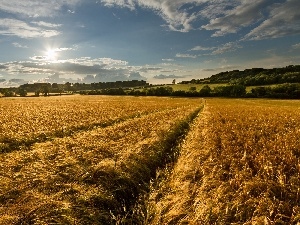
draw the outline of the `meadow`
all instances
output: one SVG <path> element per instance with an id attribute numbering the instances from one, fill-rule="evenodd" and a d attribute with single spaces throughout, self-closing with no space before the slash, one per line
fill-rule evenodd
<path id="1" fill-rule="evenodd" d="M 200 98 L 81 96 L 0 99 L 1 136 L 0 173 L 0 224 L 251 224 L 300 224 L 300 101 L 284 100 Z"/>

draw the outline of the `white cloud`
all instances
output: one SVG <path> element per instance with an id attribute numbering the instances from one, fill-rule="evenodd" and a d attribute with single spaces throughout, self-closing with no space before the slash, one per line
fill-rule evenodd
<path id="1" fill-rule="evenodd" d="M 45 38 L 59 35 L 61 33 L 57 30 L 43 29 L 39 27 L 33 27 L 22 21 L 14 19 L 0 19 L 0 34 L 4 35 L 13 36 L 17 36 L 23 38 L 30 38 L 45 37 Z"/>
<path id="2" fill-rule="evenodd" d="M 3 79 L 9 79 L 12 77 L 21 77 L 29 82 L 40 81 L 44 80 L 49 82 L 49 77 L 54 78 L 53 75 L 72 79 L 74 80 L 69 82 L 83 82 L 87 83 L 92 82 L 102 82 L 124 80 L 141 79 L 151 81 L 155 75 L 169 73 L 167 74 L 172 74 L 178 78 L 184 74 L 189 74 L 189 71 L 185 71 L 182 65 L 171 64 L 169 63 L 164 63 L 153 65 L 133 66 L 129 66 L 127 61 L 120 60 L 109 58 L 95 58 L 85 57 L 63 60 L 50 61 L 44 56 L 36 56 L 27 61 L 20 61 L 8 62 L 0 64 L 0 73 L 4 75 Z"/>
<path id="3" fill-rule="evenodd" d="M 282 3 L 275 3 L 269 0 L 230 0 L 232 1 L 224 0 L 99 0 L 104 5 L 110 7 L 118 6 L 128 8 L 134 10 L 138 7 L 146 8 L 152 10 L 164 19 L 168 28 L 173 31 L 187 32 L 193 29 L 197 29 L 200 27 L 194 27 L 194 22 L 209 20 L 209 22 L 201 26 L 202 29 L 214 31 L 212 37 L 217 37 L 232 33 L 236 33 L 242 29 L 250 26 L 257 25 L 245 38 L 249 39 L 257 40 L 271 37 L 271 38 L 300 33 L 300 10 L 300 0 L 286 0 Z"/>
<path id="4" fill-rule="evenodd" d="M 176 57 L 181 58 L 197 58 L 197 56 L 196 55 L 186 54 L 177 53 L 176 56 Z"/>
<path id="5" fill-rule="evenodd" d="M 13 46 L 17 48 L 28 48 L 28 46 L 20 44 L 20 43 L 15 42 L 11 44 L 13 45 Z"/>
<path id="6" fill-rule="evenodd" d="M 59 52 L 61 51 L 64 51 L 75 50 L 72 48 L 58 48 L 56 49 L 53 50 Z"/>
<path id="7" fill-rule="evenodd" d="M 215 37 L 222 36 L 229 33 L 235 33 L 243 27 L 246 27 L 262 19 L 263 17 L 261 10 L 264 8 L 263 6 L 267 0 L 252 0 L 254 1 L 241 0 L 240 4 L 232 9 L 227 11 L 225 15 L 220 17 L 214 18 L 210 20 L 209 24 L 201 26 L 203 29 L 210 30 L 218 30 L 211 36 Z"/>
<path id="8" fill-rule="evenodd" d="M 34 17 L 50 17 L 55 15 L 58 11 L 62 9 L 63 6 L 65 6 L 73 8 L 76 4 L 80 2 L 82 0 L 50 0 L 52 1 L 46 0 L 28 0 L 24 1 L 16 0 L 0 0 L 0 10 L 15 14 L 20 14 L 25 16 Z"/>
<path id="9" fill-rule="evenodd" d="M 195 0 L 191 1 L 181 0 L 100 0 L 104 5 L 110 7 L 117 6 L 122 7 L 126 7 L 132 10 L 134 10 L 137 6 L 150 9 L 154 11 L 159 15 L 167 22 L 167 26 L 170 30 L 174 31 L 187 32 L 193 29 L 192 24 L 197 18 L 197 14 L 195 13 L 188 12 L 188 10 L 181 9 L 185 4 L 190 3 L 195 6 L 198 3 L 206 2 L 209 0 Z"/>
<path id="10" fill-rule="evenodd" d="M 300 49 L 300 43 L 292 45 L 292 48 L 295 49 Z"/>
<path id="11" fill-rule="evenodd" d="M 242 2 L 238 0 L 230 0 L 232 1 L 224 0 L 216 0 L 214 1 L 207 1 L 207 5 L 204 6 L 199 12 L 200 16 L 203 18 L 209 19 L 209 20 L 224 16 L 230 13 L 231 10 L 236 7 Z"/>
<path id="12" fill-rule="evenodd" d="M 128 73 L 129 69 L 125 66 L 129 63 L 121 60 L 116 60 L 109 58 L 99 58 L 91 59 L 90 57 L 86 57 L 64 60 L 49 61 L 46 56 L 35 56 L 30 58 L 32 61 L 26 61 L 12 62 L 2 63 L 0 67 L 0 71 L 4 71 L 9 74 L 30 74 L 47 75 L 56 73 L 65 74 L 97 74 L 104 71 L 117 71 L 126 70 Z"/>
<path id="13" fill-rule="evenodd" d="M 30 61 L 9 62 L 0 64 L 0 70 L 9 77 L 17 76 L 18 77 L 22 76 L 25 79 L 30 77 L 29 82 L 46 81 L 44 82 L 55 81 L 51 78 L 62 76 L 72 78 L 67 81 L 74 82 L 78 82 L 80 78 L 80 82 L 103 82 L 123 80 L 142 79 L 147 79 L 139 74 L 138 68 L 131 67 L 127 67 L 127 62 L 108 58 L 93 59 L 86 57 L 75 59 L 56 61 L 53 63 L 45 61 L 45 57 L 39 56 L 41 57 L 32 57 Z M 65 79 L 59 79 L 59 81 L 63 81 Z M 32 78 L 35 74 L 36 78 Z"/>
<path id="14" fill-rule="evenodd" d="M 163 68 L 161 67 L 157 67 L 146 65 L 145 66 L 137 67 L 138 71 L 141 72 L 146 73 L 154 71 L 159 71 Z"/>
<path id="15" fill-rule="evenodd" d="M 33 24 L 37 24 L 35 25 L 51 28 L 56 28 L 62 26 L 62 24 L 58 24 L 48 23 L 43 21 L 40 21 L 36 22 L 30 22 Z"/>
<path id="16" fill-rule="evenodd" d="M 32 56 L 34 57 L 28 57 L 32 60 L 37 61 L 46 61 L 47 60 L 47 56 Z"/>
<path id="17" fill-rule="evenodd" d="M 267 19 L 257 27 L 253 29 L 250 33 L 246 35 L 246 39 L 255 40 L 259 40 L 271 38 L 276 38 L 291 35 L 295 35 L 300 34 L 300 0 L 288 0 L 282 4 L 275 4 L 271 9 L 269 18 Z"/>
<path id="18" fill-rule="evenodd" d="M 162 61 L 171 62 L 175 61 L 173 60 L 175 59 L 162 59 Z"/>
<path id="19" fill-rule="evenodd" d="M 187 51 L 211 51 L 202 55 L 216 55 L 223 54 L 227 52 L 231 52 L 237 50 L 238 48 L 242 48 L 242 46 L 237 43 L 239 42 L 230 42 L 226 43 L 217 47 L 209 47 L 197 46 Z M 187 57 L 194 58 L 198 57 L 196 55 L 184 54 L 178 54 L 175 56 L 180 57 Z"/>
<path id="20" fill-rule="evenodd" d="M 239 48 L 243 48 L 238 43 L 234 42 L 229 42 L 225 44 L 223 44 L 223 45 L 216 48 L 216 50 L 215 50 L 210 54 L 213 55 L 217 55 L 222 54 L 226 52 L 230 52 L 234 51 Z"/>
<path id="21" fill-rule="evenodd" d="M 110 7 L 116 6 L 129 8 L 133 11 L 137 6 L 140 7 L 147 8 L 153 10 L 165 20 L 169 29 L 173 31 L 187 32 L 193 29 L 198 29 L 193 27 L 193 23 L 199 19 L 209 19 L 210 23 L 202 26 L 203 29 L 210 30 L 219 30 L 212 36 L 221 36 L 227 33 L 234 33 L 241 27 L 247 26 L 257 21 L 262 18 L 261 10 L 262 6 L 267 0 L 255 0 L 251 1 L 243 0 L 230 0 L 232 1 L 224 0 L 100 0 L 104 5 Z"/>
<path id="22" fill-rule="evenodd" d="M 207 47 L 199 46 L 195 46 L 195 47 L 189 50 L 190 51 L 204 51 L 216 49 L 216 47 Z"/>
<path id="23" fill-rule="evenodd" d="M 112 7 L 116 5 L 121 7 L 128 8 L 132 10 L 136 9 L 135 8 L 135 3 L 131 0 L 102 0 L 104 1 L 100 1 L 105 4 L 104 5 L 108 7 Z"/>

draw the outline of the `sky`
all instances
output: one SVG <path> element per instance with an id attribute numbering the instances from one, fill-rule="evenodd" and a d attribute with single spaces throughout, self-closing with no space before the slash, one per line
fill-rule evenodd
<path id="1" fill-rule="evenodd" d="M 177 81 L 205 78 L 223 71 L 238 70 L 261 67 L 266 68 L 281 67 L 300 64 L 300 0 L 138 0 L 0 0 L 0 87 L 18 86 L 23 83 L 46 82 L 54 83 L 75 82 L 83 83 L 131 80 L 144 80 L 153 84 L 171 83 L 173 79 Z"/>

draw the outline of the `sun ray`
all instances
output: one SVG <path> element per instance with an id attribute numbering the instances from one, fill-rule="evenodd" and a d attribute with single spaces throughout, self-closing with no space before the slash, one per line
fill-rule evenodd
<path id="1" fill-rule="evenodd" d="M 56 60 L 58 55 L 57 56 L 57 52 L 56 49 L 48 49 L 45 54 L 46 59 L 51 61 L 55 61 Z"/>

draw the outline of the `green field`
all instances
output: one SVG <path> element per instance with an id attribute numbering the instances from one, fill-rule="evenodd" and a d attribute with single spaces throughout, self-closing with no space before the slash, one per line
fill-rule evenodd
<path id="1" fill-rule="evenodd" d="M 196 87 L 196 91 L 200 91 L 203 87 L 203 86 L 208 85 L 212 90 L 215 87 L 219 86 L 223 86 L 227 84 L 176 84 L 174 85 L 165 85 L 171 87 L 172 87 L 174 91 L 182 90 L 184 91 L 188 91 L 192 88 L 190 87 Z"/>

